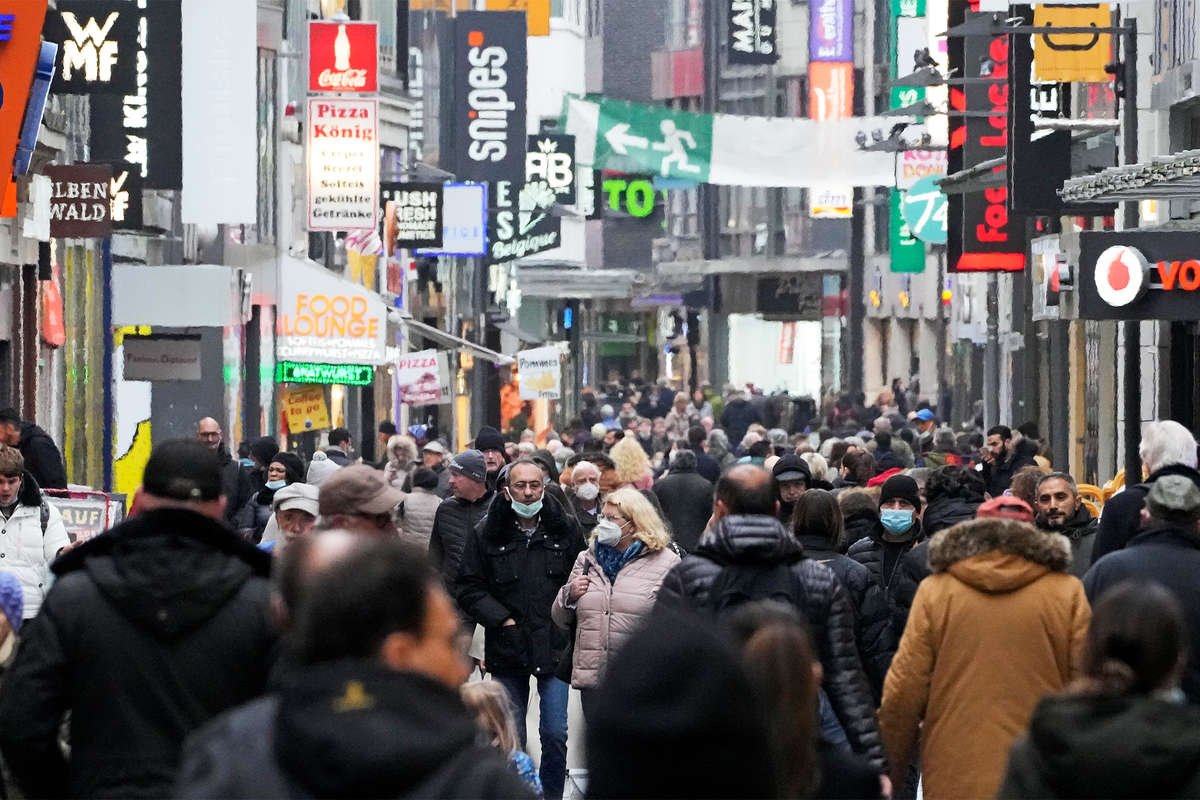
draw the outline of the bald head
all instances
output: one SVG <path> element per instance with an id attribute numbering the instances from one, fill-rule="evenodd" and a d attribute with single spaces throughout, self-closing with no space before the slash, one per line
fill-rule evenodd
<path id="1" fill-rule="evenodd" d="M 210 417 L 205 417 L 197 423 L 196 431 L 197 439 L 208 448 L 215 450 L 219 448 L 222 441 L 222 430 L 218 421 Z"/>
<path id="2" fill-rule="evenodd" d="M 764 515 L 774 517 L 777 513 L 777 503 L 771 474 L 762 468 L 749 464 L 735 466 L 719 478 L 716 488 L 715 501 L 715 509 L 722 515 Z"/>
<path id="3" fill-rule="evenodd" d="M 282 630 L 287 630 L 298 608 L 311 586 L 334 565 L 342 561 L 351 554 L 363 548 L 366 540 L 360 535 L 343 530 L 335 529 L 296 539 L 283 552 L 274 565 L 272 578 L 274 583 L 272 609 L 278 627 Z"/>

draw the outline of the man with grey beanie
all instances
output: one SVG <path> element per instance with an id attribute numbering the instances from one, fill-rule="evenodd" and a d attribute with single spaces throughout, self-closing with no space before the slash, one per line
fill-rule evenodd
<path id="1" fill-rule="evenodd" d="M 478 450 L 467 450 L 453 457 L 448 466 L 451 496 L 440 504 L 435 515 L 428 551 L 432 565 L 441 573 L 446 588 L 453 597 L 460 562 L 467 537 L 486 512 L 493 493 L 489 486 L 488 467 L 483 453 Z"/>

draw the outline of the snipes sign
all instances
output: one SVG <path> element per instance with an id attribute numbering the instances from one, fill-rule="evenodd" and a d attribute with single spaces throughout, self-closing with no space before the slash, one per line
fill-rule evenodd
<path id="1" fill-rule="evenodd" d="M 1144 320 L 1155 319 L 1177 321 L 1200 320 L 1200 234 L 1188 232 L 1085 232 L 1080 234 L 1079 317 L 1086 319 Z"/>
<path id="2" fill-rule="evenodd" d="M 454 151 L 458 159 L 456 174 L 461 179 L 484 181 L 510 180 L 519 183 L 525 175 L 527 72 L 526 24 L 523 12 L 461 12 L 455 20 L 454 53 Z"/>

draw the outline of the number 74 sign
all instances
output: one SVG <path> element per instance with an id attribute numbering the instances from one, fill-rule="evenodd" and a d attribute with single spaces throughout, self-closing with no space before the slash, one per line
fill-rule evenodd
<path id="1" fill-rule="evenodd" d="M 926 177 L 917 182 L 905 194 L 901 206 L 902 216 L 914 237 L 931 244 L 946 244 L 948 236 L 948 206 L 946 197 L 935 182 L 934 177 Z"/>

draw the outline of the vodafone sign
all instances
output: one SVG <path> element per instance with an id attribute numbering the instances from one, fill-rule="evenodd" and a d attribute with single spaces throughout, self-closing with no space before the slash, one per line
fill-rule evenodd
<path id="1" fill-rule="evenodd" d="M 378 89 L 378 42 L 377 23 L 371 22 L 309 21 L 309 93 L 376 93 Z"/>
<path id="2" fill-rule="evenodd" d="M 1080 235 L 1080 317 L 1086 319 L 1108 319 L 1131 320 L 1154 319 L 1180 321 L 1200 320 L 1200 233 L 1130 231 L 1132 232 L 1085 232 Z"/>

